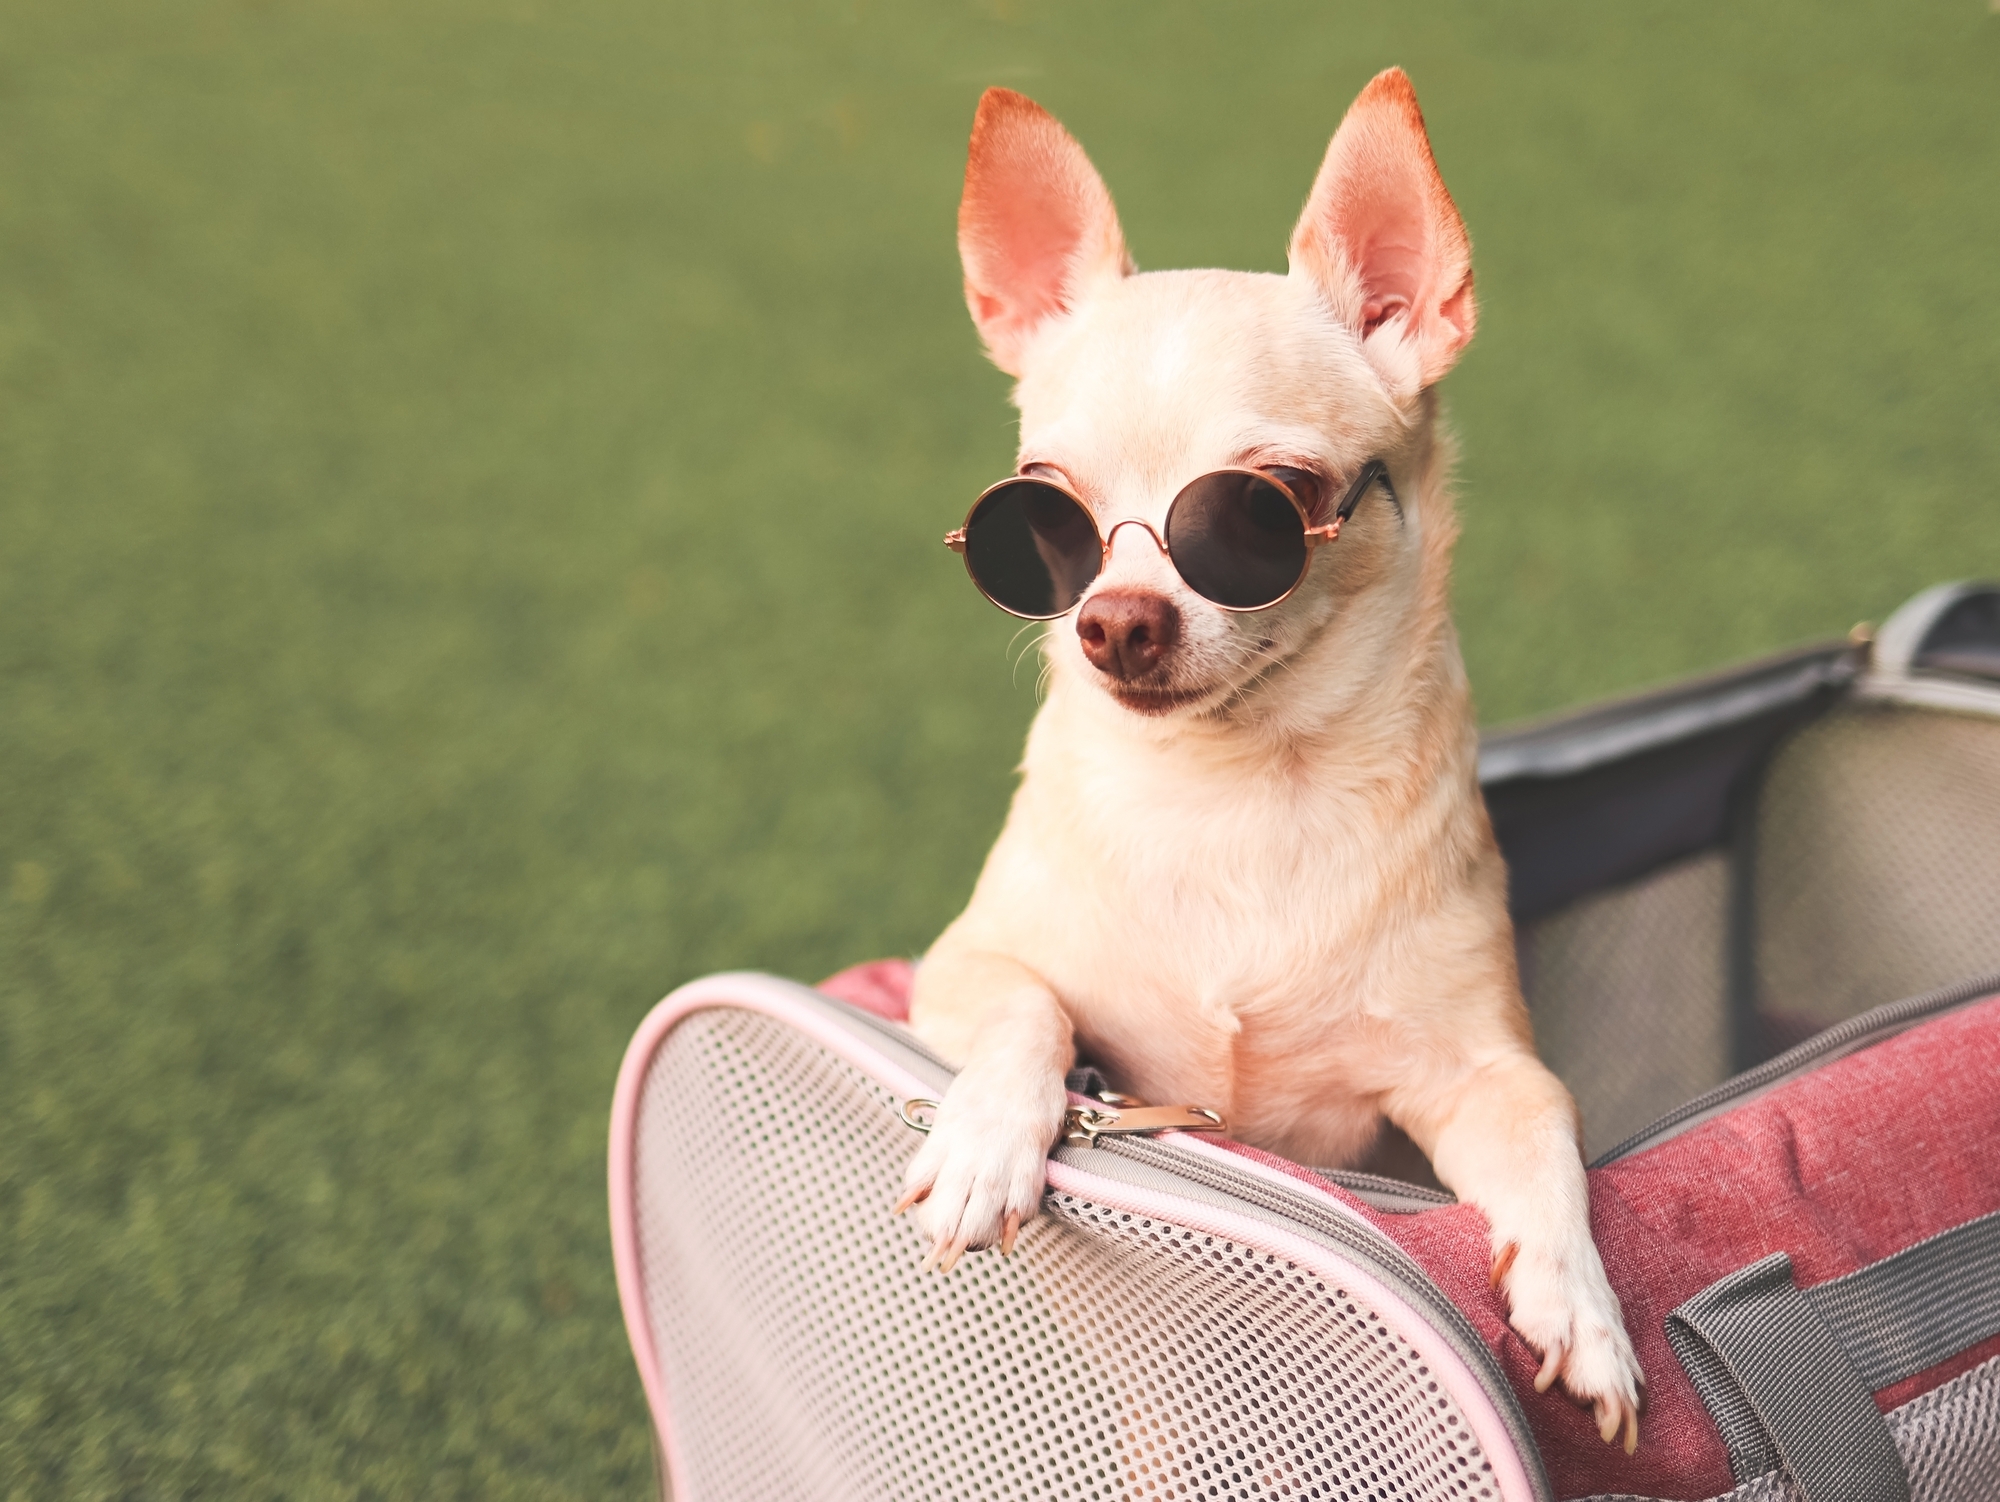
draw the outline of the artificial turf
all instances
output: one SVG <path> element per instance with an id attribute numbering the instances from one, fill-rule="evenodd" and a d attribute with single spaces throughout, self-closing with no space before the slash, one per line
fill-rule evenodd
<path id="1" fill-rule="evenodd" d="M 1980 0 L 1870 5 L 1146 3 L 361 0 L 11 2 L 0 35 L 0 1497 L 640 1497 L 651 1479 L 644 1413 L 611 1288 L 601 1163 L 610 1084 L 624 1040 L 652 999 L 700 971 L 749 966 L 809 977 L 868 955 L 919 950 L 959 905 L 1001 816 L 1036 674 L 1009 668 L 1009 623 L 977 598 L 937 537 L 1011 460 L 1004 380 L 981 362 L 961 304 L 951 230 L 966 127 L 982 85 L 1022 87 L 1063 115 L 1105 170 L 1141 264 L 1279 268 L 1288 227 L 1345 101 L 1381 65 L 1409 67 L 1476 246 L 1483 325 L 1447 392 L 1464 444 L 1460 624 L 1486 719 L 1516 717 L 1846 628 L 1937 579 L 1999 570 L 2000 19 Z"/>

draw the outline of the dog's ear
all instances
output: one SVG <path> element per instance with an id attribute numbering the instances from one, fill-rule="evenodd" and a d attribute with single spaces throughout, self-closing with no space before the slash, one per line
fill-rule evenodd
<path id="1" fill-rule="evenodd" d="M 1093 281 L 1125 276 L 1132 270 L 1110 195 L 1080 146 L 1054 118 L 1024 95 L 993 87 L 982 96 L 975 119 L 958 222 L 958 234 L 968 306 L 993 360 L 1003 371 L 1019 376 L 1027 345 L 1047 319 L 1071 310 Z"/>
<path id="2" fill-rule="evenodd" d="M 1290 244 L 1291 272 L 1312 278 L 1335 311 L 1362 338 L 1368 357 L 1393 390 L 1412 395 L 1443 377 L 1473 335 L 1475 319 L 1469 236 L 1436 167 L 1413 85 L 1400 67 L 1380 72 L 1357 97 L 1334 135 Z"/>

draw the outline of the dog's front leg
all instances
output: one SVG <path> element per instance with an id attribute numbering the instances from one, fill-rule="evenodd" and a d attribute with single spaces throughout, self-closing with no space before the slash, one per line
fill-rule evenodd
<path id="1" fill-rule="evenodd" d="M 1581 1156 L 1576 1108 L 1566 1088 L 1533 1055 L 1501 1057 L 1469 1072 L 1440 1101 L 1433 1119 L 1397 1120 L 1428 1151 L 1440 1180 L 1487 1215 L 1491 1229 L 1493 1285 L 1505 1293 L 1513 1327 L 1543 1358 L 1535 1386 L 1544 1391 L 1558 1378 L 1569 1395 L 1592 1408 L 1601 1435 L 1608 1444 L 1622 1436 L 1628 1454 L 1636 1447 L 1643 1377 L 1590 1231 L 1587 1182 Z"/>
<path id="2" fill-rule="evenodd" d="M 926 1263 L 948 1272 L 966 1250 L 997 1244 L 1009 1252 L 1021 1223 L 1037 1213 L 1044 1185 L 1046 1157 L 1060 1130 L 1067 1104 L 1064 1080 L 1074 1052 L 1072 1023 L 1050 988 L 1028 968 L 1005 956 L 957 948 L 946 937 L 920 965 L 911 1020 L 920 1037 L 962 1068 L 942 1101 L 928 1139 L 907 1167 L 898 1212 L 915 1206 L 919 1226 L 931 1244 Z"/>

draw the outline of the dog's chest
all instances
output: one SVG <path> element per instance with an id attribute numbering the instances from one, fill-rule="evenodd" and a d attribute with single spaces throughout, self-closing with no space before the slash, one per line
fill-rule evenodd
<path id="1" fill-rule="evenodd" d="M 1311 1077 L 1323 1094 L 1362 1088 L 1347 1077 L 1367 1020 L 1367 976 L 1378 971 L 1380 861 L 1369 840 L 1335 808 L 1282 784 L 1183 789 L 1178 797 L 1152 796 L 1143 785 L 1111 793 L 1064 789 L 1030 826 L 1039 837 L 1038 966 L 1058 991 L 1077 1026 L 1081 1048 L 1138 1093 L 1228 1105 L 1250 1081 Z"/>

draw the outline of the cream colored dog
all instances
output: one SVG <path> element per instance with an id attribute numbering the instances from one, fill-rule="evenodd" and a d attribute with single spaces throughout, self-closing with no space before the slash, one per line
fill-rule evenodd
<path id="1" fill-rule="evenodd" d="M 938 1265 L 1013 1236 L 1037 1210 L 1066 1103 L 1064 1077 L 1079 1047 L 1122 1090 L 1149 1101 L 1217 1106 L 1237 1137 L 1309 1164 L 1351 1164 L 1370 1151 L 1387 1117 L 1425 1151 L 1442 1182 L 1485 1213 L 1514 1328 L 1545 1358 L 1540 1376 L 1593 1407 L 1604 1438 L 1636 1445 L 1641 1375 L 1591 1236 L 1576 1111 L 1564 1086 L 1537 1060 L 1517 976 L 1503 865 L 1476 782 L 1476 728 L 1446 598 L 1455 522 L 1434 387 L 1472 337 L 1475 317 L 1468 236 L 1435 167 L 1412 85 L 1395 69 L 1370 82 L 1336 132 L 1291 241 L 1288 276 L 1203 270 L 1134 274 L 1109 194 L 1078 144 L 1030 99 L 999 89 L 985 94 L 975 122 L 958 229 L 969 304 L 993 360 L 1019 379 L 1020 472 L 1059 480 L 1090 506 L 1113 545 L 1079 609 L 1048 633 L 1049 688 L 1028 740 L 1019 791 L 967 907 L 919 967 L 911 1021 L 960 1071 L 905 1182 Z M 1378 486 L 1291 596 L 1269 610 L 1230 614 L 1191 592 L 1145 527 L 1162 528 L 1166 506 L 1189 479 L 1230 465 L 1273 471 L 1324 507 L 1372 457 L 1387 461 L 1396 501 Z"/>

